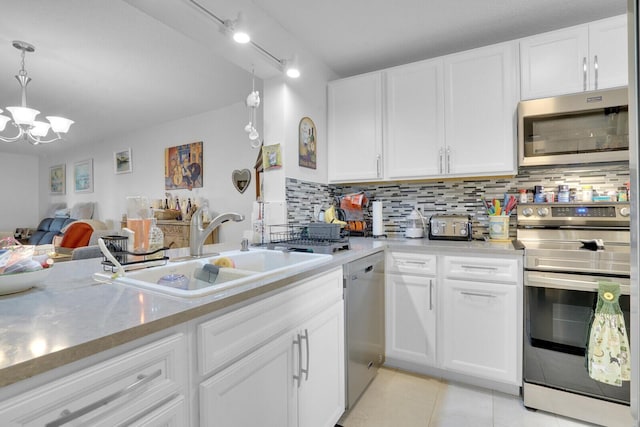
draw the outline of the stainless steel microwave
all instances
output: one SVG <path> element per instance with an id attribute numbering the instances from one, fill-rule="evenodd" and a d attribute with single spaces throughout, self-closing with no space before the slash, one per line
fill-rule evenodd
<path id="1" fill-rule="evenodd" d="M 521 101 L 518 106 L 518 138 L 519 166 L 558 165 L 618 161 L 629 161 L 628 103 L 628 89 L 620 88 L 594 91 L 548 98 Z"/>

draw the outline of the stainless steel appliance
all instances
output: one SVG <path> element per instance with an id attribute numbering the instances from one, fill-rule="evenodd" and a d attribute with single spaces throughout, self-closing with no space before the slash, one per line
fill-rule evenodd
<path id="1" fill-rule="evenodd" d="M 429 224 L 429 239 L 436 240 L 472 240 L 471 216 L 467 215 L 434 215 L 430 217 Z"/>
<path id="2" fill-rule="evenodd" d="M 384 363 L 384 253 L 377 253 L 345 265 L 344 270 L 345 336 L 345 359 L 346 380 L 345 407 L 348 409 L 352 407 L 375 376 L 379 367 Z"/>
<path id="3" fill-rule="evenodd" d="M 629 161 L 628 93 L 626 88 L 617 88 L 519 102 L 518 110 L 518 128 L 519 166 L 550 165 L 613 161 Z"/>
<path id="4" fill-rule="evenodd" d="M 523 396 L 525 406 L 540 409 L 607 426 L 626 426 L 631 424 L 629 381 L 620 388 L 590 379 L 585 363 L 585 355 L 592 312 L 597 300 L 598 281 L 620 282 L 622 293 L 619 300 L 629 332 L 631 325 L 629 321 L 630 249 L 630 212 L 628 203 L 593 203 L 589 204 L 552 203 L 548 204 L 522 204 L 518 206 L 517 238 L 524 246 L 524 299 L 525 303 L 524 326 Z"/>

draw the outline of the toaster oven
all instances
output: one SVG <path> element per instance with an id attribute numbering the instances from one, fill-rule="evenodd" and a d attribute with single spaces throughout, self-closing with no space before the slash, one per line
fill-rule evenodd
<path id="1" fill-rule="evenodd" d="M 431 216 L 429 220 L 429 232 L 428 237 L 432 240 L 472 240 L 472 232 L 471 217 L 468 215 L 453 214 L 445 215 L 440 214 Z"/>

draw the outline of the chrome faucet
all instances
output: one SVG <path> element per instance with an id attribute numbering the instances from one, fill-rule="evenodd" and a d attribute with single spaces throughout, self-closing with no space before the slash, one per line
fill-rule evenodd
<path id="1" fill-rule="evenodd" d="M 208 204 L 203 204 L 192 215 L 190 223 L 190 256 L 201 256 L 203 253 L 203 248 L 204 242 L 208 236 L 212 232 L 223 223 L 232 220 L 238 222 L 242 221 L 245 219 L 243 215 L 233 212 L 223 213 L 215 217 L 206 228 L 203 228 L 202 212 L 204 208 L 208 208 Z"/>

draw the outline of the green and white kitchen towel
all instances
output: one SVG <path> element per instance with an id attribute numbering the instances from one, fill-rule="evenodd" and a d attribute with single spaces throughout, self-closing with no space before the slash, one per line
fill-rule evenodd
<path id="1" fill-rule="evenodd" d="M 595 380 L 612 385 L 621 386 L 623 381 L 629 381 L 631 372 L 630 363 L 629 343 L 623 315 L 619 305 L 620 287 L 619 283 L 599 282 L 598 299 L 590 330 L 587 357 L 587 364 L 590 377 Z"/>

